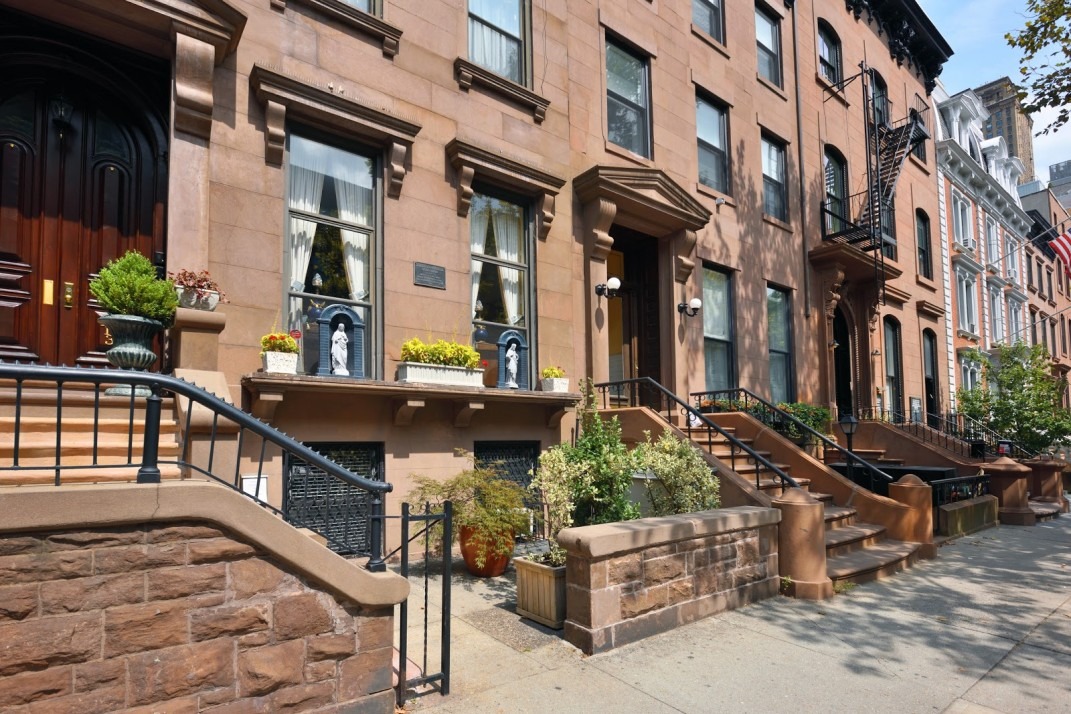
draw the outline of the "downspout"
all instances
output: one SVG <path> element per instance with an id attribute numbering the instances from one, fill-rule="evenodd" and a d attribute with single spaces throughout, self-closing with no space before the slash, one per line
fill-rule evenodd
<path id="1" fill-rule="evenodd" d="M 795 84 L 798 164 L 799 188 L 801 247 L 801 259 L 803 271 L 804 314 L 806 319 L 810 317 L 811 311 L 810 277 L 808 255 L 807 211 L 804 151 L 802 124 L 802 101 L 800 89 L 797 14 L 794 5 L 796 0 L 785 0 L 786 6 L 790 9 L 792 17 L 793 57 Z"/>

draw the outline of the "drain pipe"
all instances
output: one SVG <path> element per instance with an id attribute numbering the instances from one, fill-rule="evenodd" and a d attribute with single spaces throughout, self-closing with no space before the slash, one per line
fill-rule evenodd
<path id="1" fill-rule="evenodd" d="M 811 312 L 810 277 L 808 255 L 807 211 L 804 150 L 802 123 L 802 101 L 800 89 L 797 14 L 795 6 L 795 0 L 785 0 L 786 6 L 790 9 L 792 18 L 793 58 L 795 81 L 796 116 L 797 126 L 797 140 L 799 188 L 801 246 L 801 259 L 803 271 L 804 316 L 809 319 Z"/>

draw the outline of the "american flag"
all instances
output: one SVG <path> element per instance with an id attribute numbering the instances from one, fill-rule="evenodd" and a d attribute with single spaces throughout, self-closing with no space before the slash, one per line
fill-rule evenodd
<path id="1" fill-rule="evenodd" d="M 1057 254 L 1064 266 L 1065 271 L 1071 276 L 1071 229 L 1057 236 L 1049 242 L 1049 247 Z"/>

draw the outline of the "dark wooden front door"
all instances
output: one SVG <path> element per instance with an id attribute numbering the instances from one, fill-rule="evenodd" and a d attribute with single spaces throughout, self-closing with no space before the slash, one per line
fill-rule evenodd
<path id="1" fill-rule="evenodd" d="M 661 365 L 661 311 L 666 308 L 659 301 L 658 244 L 656 239 L 615 225 L 611 230 L 614 240 L 614 252 L 620 254 L 608 263 L 621 266 L 622 289 L 618 292 L 622 304 L 620 309 L 621 373 L 624 379 L 648 377 L 658 382 L 662 382 Z M 641 402 L 657 405 L 660 395 L 650 390 L 640 390 Z"/>
<path id="2" fill-rule="evenodd" d="M 101 363 L 110 337 L 96 319 L 99 309 L 87 288 L 91 277 L 109 260 L 133 249 L 159 261 L 164 254 L 164 198 L 166 194 L 166 141 L 158 115 L 137 100 L 139 78 L 131 78 L 127 94 L 121 93 L 122 76 L 116 67 L 96 60 L 97 68 L 77 61 L 88 53 L 75 46 L 64 46 L 54 35 L 33 43 L 14 40 L 0 50 L 0 141 L 0 358 L 67 364 Z"/>

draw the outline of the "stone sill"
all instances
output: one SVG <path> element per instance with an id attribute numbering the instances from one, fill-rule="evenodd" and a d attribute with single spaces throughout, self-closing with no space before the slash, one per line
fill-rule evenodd
<path id="1" fill-rule="evenodd" d="M 521 85 L 458 56 L 454 63 L 456 81 L 461 89 L 468 91 L 473 85 L 477 85 L 531 110 L 535 121 L 538 125 L 544 121 L 550 101 Z"/>

